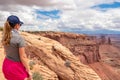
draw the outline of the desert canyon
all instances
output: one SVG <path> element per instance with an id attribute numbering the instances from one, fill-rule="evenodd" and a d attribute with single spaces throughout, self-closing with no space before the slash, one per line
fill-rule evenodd
<path id="1" fill-rule="evenodd" d="M 118 39 L 114 38 L 114 35 L 104 35 L 100 36 L 96 35 L 97 36 L 81 34 L 70 33 L 60 32 L 45 31 L 43 32 L 21 32 L 22 36 L 25 38 L 26 42 L 26 53 L 31 63 L 31 70 L 34 74 L 34 72 L 38 72 L 41 75 L 42 79 L 37 79 L 40 80 L 120 80 L 120 47 L 119 43 L 120 43 Z M 3 48 L 1 45 L 0 50 L 1 57 L 0 60 L 0 74 L 1 80 L 5 80 L 2 73 L 1 69 L 3 58 L 4 60 Z M 0 39 L 1 37 L 1 32 L 0 34 Z"/>

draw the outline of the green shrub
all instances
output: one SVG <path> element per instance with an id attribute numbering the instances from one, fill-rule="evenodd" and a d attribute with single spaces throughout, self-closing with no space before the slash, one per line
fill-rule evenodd
<path id="1" fill-rule="evenodd" d="M 3 31 L 3 27 L 0 27 L 0 31 Z"/>
<path id="2" fill-rule="evenodd" d="M 43 79 L 42 75 L 38 72 L 35 72 L 32 74 L 33 80 L 43 80 Z"/>
<path id="3" fill-rule="evenodd" d="M 29 63 L 30 69 L 31 71 L 33 69 L 33 65 L 35 65 L 35 62 L 34 61 L 30 61 Z"/>

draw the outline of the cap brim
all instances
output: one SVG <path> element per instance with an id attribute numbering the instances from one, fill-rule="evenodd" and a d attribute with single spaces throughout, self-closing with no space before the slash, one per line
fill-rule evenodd
<path id="1" fill-rule="evenodd" d="M 24 24 L 24 23 L 20 21 L 20 25 Z"/>

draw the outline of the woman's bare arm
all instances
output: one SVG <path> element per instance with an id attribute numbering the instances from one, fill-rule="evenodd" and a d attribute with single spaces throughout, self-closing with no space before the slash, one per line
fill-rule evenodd
<path id="1" fill-rule="evenodd" d="M 32 77 L 32 73 L 30 72 L 29 61 L 25 53 L 25 51 L 24 47 L 20 47 L 22 48 L 19 48 L 19 51 L 20 59 L 22 63 L 26 69 L 27 73 L 28 71 L 29 76 L 30 77 L 25 79 L 27 80 L 33 80 Z"/>
<path id="2" fill-rule="evenodd" d="M 20 59 L 22 63 L 28 72 L 30 71 L 29 62 L 29 61 L 25 53 L 25 51 L 24 47 L 20 47 L 22 48 L 19 48 L 19 51 Z"/>

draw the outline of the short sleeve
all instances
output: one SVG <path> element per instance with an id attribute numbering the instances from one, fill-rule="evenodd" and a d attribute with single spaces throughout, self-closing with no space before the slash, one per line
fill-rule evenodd
<path id="1" fill-rule="evenodd" d="M 25 42 L 24 38 L 20 37 L 19 40 L 18 44 L 19 48 L 21 47 L 25 47 Z"/>

